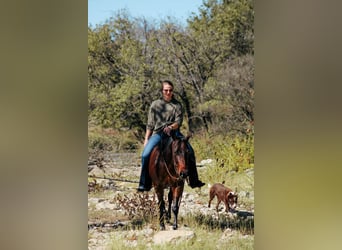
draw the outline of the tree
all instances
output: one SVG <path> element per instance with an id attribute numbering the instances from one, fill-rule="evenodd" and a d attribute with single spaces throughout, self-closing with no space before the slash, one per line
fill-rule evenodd
<path id="1" fill-rule="evenodd" d="M 254 23 L 254 8 L 252 0 L 233 0 L 227 1 L 210 0 L 204 1 L 203 6 L 199 10 L 200 14 L 191 16 L 188 20 L 189 27 L 192 31 L 197 39 L 204 41 L 224 58 L 230 58 L 234 56 L 239 56 L 249 54 L 253 54 L 254 50 L 254 31 L 253 27 Z"/>
<path id="2" fill-rule="evenodd" d="M 198 16 L 194 15 L 188 19 L 188 27 L 183 27 L 170 18 L 156 24 L 150 23 L 144 18 L 132 18 L 124 11 L 120 12 L 111 18 L 103 25 L 88 29 L 89 51 L 88 57 L 89 119 L 104 127 L 111 127 L 117 129 L 125 128 L 133 131 L 139 139 L 143 139 L 148 109 L 151 102 L 160 95 L 158 83 L 164 79 L 169 79 L 174 82 L 177 91 L 175 95 L 180 98 L 185 109 L 190 131 L 204 128 L 207 131 L 214 131 L 221 132 L 218 128 L 224 128 L 230 131 L 244 131 L 254 121 L 253 104 L 253 78 L 254 62 L 250 59 L 253 54 L 253 25 L 254 15 L 252 1 L 248 0 L 234 1 L 224 1 L 211 0 L 205 1 Z M 219 127 L 214 124 L 224 124 Z"/>

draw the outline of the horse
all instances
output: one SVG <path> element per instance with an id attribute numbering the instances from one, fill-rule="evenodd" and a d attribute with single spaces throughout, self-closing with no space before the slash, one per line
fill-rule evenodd
<path id="1" fill-rule="evenodd" d="M 166 215 L 167 222 L 169 222 L 171 218 L 171 205 L 174 217 L 173 228 L 175 231 L 178 227 L 178 213 L 184 188 L 184 184 L 188 174 L 188 164 L 187 166 L 189 150 L 187 144 L 190 136 L 184 137 L 177 137 L 173 132 L 170 137 L 163 139 L 161 143 L 152 150 L 149 160 L 149 172 L 156 195 L 157 194 L 159 210 L 159 221 L 161 230 L 165 230 L 165 225 L 164 220 Z M 165 210 L 164 191 L 165 188 L 169 188 L 168 199 L 168 211 Z"/>

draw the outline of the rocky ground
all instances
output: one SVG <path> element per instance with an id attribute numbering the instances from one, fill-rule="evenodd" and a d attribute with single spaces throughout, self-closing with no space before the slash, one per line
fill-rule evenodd
<path id="1" fill-rule="evenodd" d="M 157 220 L 140 227 L 132 228 L 132 218 L 136 218 L 137 213 L 156 205 L 156 199 L 153 189 L 149 192 L 145 194 L 138 194 L 136 191 L 137 183 L 140 173 L 139 156 L 134 153 L 128 153 L 126 154 L 110 154 L 94 159 L 90 159 L 88 163 L 88 249 L 93 250 L 103 250 L 110 249 L 110 245 L 118 239 L 124 239 L 126 246 L 133 246 L 138 244 L 139 239 L 143 238 L 149 244 L 158 244 L 185 239 L 189 240 L 195 237 L 194 230 L 188 226 L 184 222 L 179 224 L 178 230 L 172 230 L 172 226 L 168 225 L 166 231 L 159 231 Z M 213 201 L 211 208 L 208 208 L 208 193 L 209 187 L 205 186 L 200 189 L 191 189 L 186 184 L 179 212 L 179 218 L 185 217 L 190 214 L 201 215 L 214 218 L 223 215 L 231 221 L 237 222 L 242 220 L 252 222 L 254 227 L 254 192 L 239 191 L 239 199 L 243 202 L 240 202 L 236 212 L 232 213 L 226 213 L 222 203 L 218 214 L 215 209 L 216 203 L 216 197 Z M 222 232 L 222 239 L 241 233 L 228 225 Z M 201 163 L 202 168 L 210 167 L 210 160 Z M 244 174 L 254 177 L 254 171 L 251 170 Z M 254 237 L 254 234 L 241 234 L 241 237 Z M 129 230 L 119 230 L 123 228 L 129 228 Z M 155 216 L 157 211 L 152 211 Z"/>

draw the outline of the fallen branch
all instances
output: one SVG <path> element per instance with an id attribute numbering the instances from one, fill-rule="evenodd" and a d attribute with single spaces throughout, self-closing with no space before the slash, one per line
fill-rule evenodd
<path id="1" fill-rule="evenodd" d="M 105 177 L 91 176 L 91 175 L 87 177 L 98 179 L 104 179 L 116 181 L 126 182 L 135 183 L 139 183 L 138 181 L 134 181 L 125 179 L 119 179 L 106 177 L 104 176 Z"/>

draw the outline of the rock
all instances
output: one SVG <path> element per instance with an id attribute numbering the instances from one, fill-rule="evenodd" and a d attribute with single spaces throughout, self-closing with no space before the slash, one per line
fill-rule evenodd
<path id="1" fill-rule="evenodd" d="M 199 166 L 203 166 L 212 164 L 213 160 L 211 159 L 204 159 L 206 160 L 202 160 L 198 165 Z"/>
<path id="2" fill-rule="evenodd" d="M 94 165 L 88 165 L 88 173 L 92 171 L 96 166 L 97 168 L 97 166 L 93 164 Z"/>
<path id="3" fill-rule="evenodd" d="M 88 175 L 91 177 L 92 176 L 102 177 L 104 175 L 104 171 L 100 168 L 97 166 L 92 166 L 92 167 L 91 171 L 88 171 Z"/>
<path id="4" fill-rule="evenodd" d="M 99 201 L 100 202 L 96 204 L 96 209 L 100 210 L 103 209 L 111 209 L 113 210 L 118 209 L 118 205 L 116 204 L 111 203 L 111 202 L 106 200 L 106 201 L 101 202 Z"/>
<path id="5" fill-rule="evenodd" d="M 169 230 L 164 231 L 160 231 L 155 234 L 153 238 L 154 245 L 155 244 L 161 244 L 169 242 L 175 242 L 184 240 L 188 240 L 194 238 L 195 236 L 194 232 L 189 230 L 173 230 L 171 226 L 169 229 Z"/>

